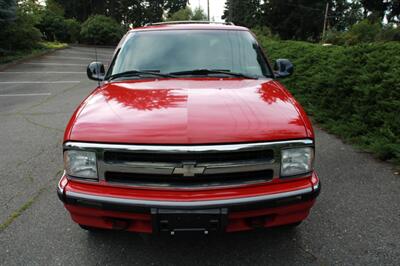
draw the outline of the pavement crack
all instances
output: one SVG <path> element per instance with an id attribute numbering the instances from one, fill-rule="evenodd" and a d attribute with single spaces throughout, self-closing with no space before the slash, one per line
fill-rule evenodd
<path id="1" fill-rule="evenodd" d="M 300 244 L 296 243 L 296 244 L 298 247 L 300 249 L 305 253 L 309 255 L 316 261 L 318 261 L 319 260 L 317 256 L 315 255 L 309 250 L 301 246 Z"/>
<path id="2" fill-rule="evenodd" d="M 24 115 L 21 115 L 22 119 L 23 118 L 29 123 L 42 128 L 44 129 L 53 130 L 58 132 L 62 132 L 65 130 L 61 129 L 52 127 L 45 125 L 42 124 L 34 121 Z"/>
<path id="3" fill-rule="evenodd" d="M 77 84 L 67 88 L 58 93 L 52 95 L 46 98 L 42 101 L 27 108 L 19 112 L 20 113 L 27 112 L 33 109 L 49 102 L 58 96 L 63 94 L 71 90 L 75 89 L 81 85 L 81 83 L 77 83 Z"/>
<path id="4" fill-rule="evenodd" d="M 20 207 L 15 211 L 1 224 L 0 225 L 0 233 L 1 233 L 6 229 L 19 217 L 34 204 L 45 191 L 50 188 L 50 185 L 52 185 L 55 179 L 53 178 L 51 179 L 50 179 L 48 183 L 47 183 L 36 192 L 33 197 L 32 197 Z M 56 174 L 53 176 L 58 176 L 62 171 L 63 170 L 58 170 Z"/>
<path id="5" fill-rule="evenodd" d="M 32 206 L 32 205 L 40 196 L 45 190 L 48 187 L 46 186 L 44 187 L 43 187 L 30 199 L 19 208 L 15 211 L 8 217 L 4 223 L 0 224 L 0 233 L 1 233 L 9 226 L 20 216 L 28 209 Z"/>

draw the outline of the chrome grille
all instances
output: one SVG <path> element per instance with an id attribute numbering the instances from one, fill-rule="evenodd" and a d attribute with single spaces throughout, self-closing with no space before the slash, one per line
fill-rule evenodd
<path id="1" fill-rule="evenodd" d="M 112 184 L 148 188 L 167 188 L 192 189 L 216 187 L 215 188 L 238 186 L 243 186 L 268 182 L 275 178 L 279 178 L 280 172 L 280 149 L 289 147 L 313 145 L 312 140 L 302 140 L 256 143 L 219 145 L 194 145 L 190 146 L 182 145 L 124 145 L 68 142 L 64 145 L 64 149 L 75 149 L 95 151 L 97 154 L 99 179 Z"/>

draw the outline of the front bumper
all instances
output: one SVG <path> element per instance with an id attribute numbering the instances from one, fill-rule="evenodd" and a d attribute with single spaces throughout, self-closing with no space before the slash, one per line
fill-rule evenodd
<path id="1" fill-rule="evenodd" d="M 226 198 L 219 198 L 195 200 L 150 199 L 126 197 L 126 195 L 107 195 L 99 193 L 89 193 L 71 186 L 65 176 L 60 181 L 57 190 L 58 196 L 70 213 L 74 221 L 83 225 L 103 228 L 114 229 L 123 221 L 126 226 L 125 230 L 139 232 L 154 233 L 154 218 L 151 213 L 156 209 L 185 210 L 198 210 L 223 209 L 227 214 L 227 223 L 223 231 L 231 232 L 251 229 L 255 226 L 254 219 L 263 227 L 269 227 L 299 222 L 305 219 L 320 192 L 321 185 L 317 176 L 314 172 L 308 181 L 309 186 L 293 187 L 287 186 L 287 190 L 271 191 L 267 194 Z M 145 189 L 142 193 L 146 193 Z"/>

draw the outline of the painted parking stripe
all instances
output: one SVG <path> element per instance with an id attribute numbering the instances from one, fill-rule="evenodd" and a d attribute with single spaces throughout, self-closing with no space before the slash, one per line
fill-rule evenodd
<path id="1" fill-rule="evenodd" d="M 0 97 L 13 97 L 30 96 L 49 96 L 52 94 L 50 93 L 33 93 L 29 94 L 0 94 Z"/>
<path id="2" fill-rule="evenodd" d="M 86 68 L 87 64 L 78 64 L 64 63 L 60 63 L 44 62 L 39 62 L 41 63 L 37 62 L 39 63 L 24 63 L 22 64 L 29 65 L 44 65 L 61 66 L 85 66 Z"/>
<path id="3" fill-rule="evenodd" d="M 0 81 L 0 84 L 72 84 L 79 83 L 82 81 Z"/>
<path id="4" fill-rule="evenodd" d="M 72 57 L 56 56 L 45 56 L 46 59 L 63 59 L 80 60 L 96 60 L 95 56 L 91 57 Z M 108 60 L 112 57 L 109 58 L 99 57 L 96 59 L 100 60 Z"/>
<path id="5" fill-rule="evenodd" d="M 69 51 L 63 51 L 63 53 L 76 54 L 94 55 L 95 55 L 95 51 L 94 50 L 92 51 L 85 52 Z M 99 53 L 99 51 L 96 52 L 98 52 L 98 56 L 112 56 L 113 52 L 107 53 Z"/>
<path id="6" fill-rule="evenodd" d="M 32 72 L 14 71 L 3 71 L 5 72 L 0 72 L 0 74 L 86 74 L 86 72 L 67 72 L 49 71 L 45 71 L 39 72 L 41 71 Z"/>

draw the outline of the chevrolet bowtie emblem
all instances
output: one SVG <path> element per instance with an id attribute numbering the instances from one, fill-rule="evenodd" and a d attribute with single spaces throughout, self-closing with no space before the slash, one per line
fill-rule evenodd
<path id="1" fill-rule="evenodd" d="M 173 174 L 176 175 L 182 175 L 186 177 L 193 177 L 197 174 L 203 174 L 206 168 L 207 167 L 202 167 L 198 166 L 197 167 L 195 162 L 184 162 L 182 165 L 182 167 L 178 167 L 174 168 Z"/>

